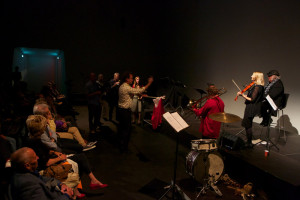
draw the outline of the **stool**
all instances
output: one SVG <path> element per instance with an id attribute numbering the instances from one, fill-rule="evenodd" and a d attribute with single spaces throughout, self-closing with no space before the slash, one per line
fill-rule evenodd
<path id="1" fill-rule="evenodd" d="M 284 118 L 282 118 L 282 123 L 280 119 L 284 114 L 284 112 L 283 112 L 287 104 L 287 101 L 289 97 L 289 94 L 285 93 L 282 100 L 282 106 L 280 107 L 278 107 L 277 112 L 276 119 L 277 117 L 276 123 L 273 119 L 271 120 L 275 122 L 272 122 L 269 127 L 278 128 L 278 133 L 279 131 L 278 137 L 278 141 L 282 137 L 285 142 L 287 141 L 287 139 L 285 131 Z M 283 132 L 283 136 L 281 137 L 281 129 Z M 263 129 L 261 130 L 261 134 L 262 136 Z M 276 127 L 277 125 L 277 121 L 278 123 L 278 127 Z"/>

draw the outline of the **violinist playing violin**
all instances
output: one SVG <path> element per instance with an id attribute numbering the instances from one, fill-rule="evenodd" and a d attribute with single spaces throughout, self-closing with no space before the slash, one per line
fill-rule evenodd
<path id="1" fill-rule="evenodd" d="M 260 115 L 261 105 L 262 100 L 263 96 L 264 84 L 264 77 L 262 72 L 253 72 L 251 79 L 252 82 L 247 86 L 246 86 L 244 90 L 237 93 L 237 97 L 242 96 L 245 100 L 246 108 L 245 106 L 244 116 L 242 121 L 242 125 L 245 129 L 246 130 L 247 140 L 246 147 L 249 148 L 253 148 L 252 139 L 252 134 L 253 136 L 252 129 L 252 125 L 254 117 Z M 247 91 L 249 91 L 248 92 L 247 96 L 243 93 Z"/>
<path id="2" fill-rule="evenodd" d="M 221 126 L 221 122 L 216 121 L 209 118 L 208 116 L 213 113 L 222 112 L 224 112 L 224 103 L 220 97 L 219 96 L 219 90 L 214 86 L 216 85 L 210 85 L 207 90 L 208 96 L 208 98 L 204 105 L 200 109 L 194 108 L 193 110 L 198 117 L 199 115 L 201 120 L 199 132 L 202 133 L 202 138 L 205 139 L 217 139 L 219 136 L 219 134 Z"/>

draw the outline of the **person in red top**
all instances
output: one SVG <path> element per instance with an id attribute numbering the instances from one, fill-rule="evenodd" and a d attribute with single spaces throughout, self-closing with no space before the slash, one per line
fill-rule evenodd
<path id="1" fill-rule="evenodd" d="M 214 85 L 210 85 L 208 89 L 207 90 L 208 95 L 208 99 L 204 105 L 199 109 L 197 108 L 193 109 L 193 110 L 197 116 L 200 116 L 201 122 L 199 131 L 202 133 L 202 138 L 205 139 L 217 139 L 219 136 L 219 134 L 221 126 L 221 122 L 218 122 L 213 120 L 208 117 L 210 114 L 220 112 L 224 112 L 224 103 L 220 97 L 219 96 L 219 91 Z"/>

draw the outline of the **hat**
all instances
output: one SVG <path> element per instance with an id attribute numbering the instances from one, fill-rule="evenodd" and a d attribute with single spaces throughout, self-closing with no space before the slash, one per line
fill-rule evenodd
<path id="1" fill-rule="evenodd" d="M 273 75 L 280 76 L 279 72 L 276 70 L 272 70 L 267 73 L 268 77 L 272 76 Z"/>

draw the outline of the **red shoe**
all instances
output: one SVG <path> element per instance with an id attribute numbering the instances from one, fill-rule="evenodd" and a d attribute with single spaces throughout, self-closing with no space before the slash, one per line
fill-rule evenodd
<path id="1" fill-rule="evenodd" d="M 77 199 L 81 199 L 85 197 L 86 197 L 86 195 L 82 193 L 80 195 L 76 195 Z"/>
<path id="2" fill-rule="evenodd" d="M 108 186 L 108 184 L 101 184 L 103 185 L 97 184 L 92 184 L 92 183 L 88 186 L 92 189 L 97 189 L 104 188 Z"/>

